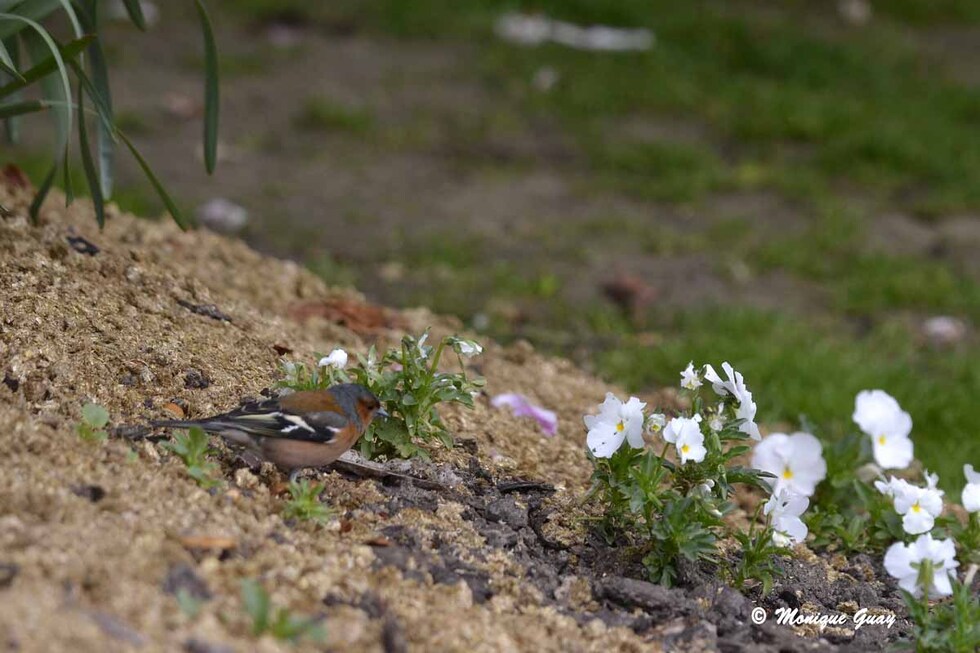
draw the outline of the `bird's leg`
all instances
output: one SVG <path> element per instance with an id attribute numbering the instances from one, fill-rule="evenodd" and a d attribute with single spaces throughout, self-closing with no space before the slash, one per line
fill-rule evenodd
<path id="1" fill-rule="evenodd" d="M 295 482 L 303 470 L 303 468 L 297 468 L 292 470 L 287 481 L 291 484 Z"/>

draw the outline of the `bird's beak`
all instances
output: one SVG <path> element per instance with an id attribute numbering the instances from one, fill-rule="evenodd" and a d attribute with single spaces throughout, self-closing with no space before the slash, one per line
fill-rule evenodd
<path id="1" fill-rule="evenodd" d="M 390 414 L 383 408 L 379 408 L 376 412 L 376 416 L 379 416 L 385 418 L 389 418 Z"/>

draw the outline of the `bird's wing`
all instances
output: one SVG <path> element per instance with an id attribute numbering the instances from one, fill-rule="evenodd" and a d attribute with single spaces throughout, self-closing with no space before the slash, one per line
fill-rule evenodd
<path id="1" fill-rule="evenodd" d="M 324 443 L 333 441 L 341 430 L 349 424 L 348 419 L 341 413 L 330 395 L 320 392 L 312 393 L 302 392 L 275 399 L 249 402 L 230 412 L 205 421 L 204 427 L 234 429 L 250 435 Z"/>

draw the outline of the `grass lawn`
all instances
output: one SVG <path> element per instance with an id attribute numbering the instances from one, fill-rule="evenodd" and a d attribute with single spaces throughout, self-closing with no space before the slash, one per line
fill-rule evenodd
<path id="1" fill-rule="evenodd" d="M 370 29 L 405 38 L 481 41 L 481 73 L 489 84 L 514 97 L 527 115 L 557 119 L 577 140 L 588 159 L 595 186 L 669 202 L 694 203 L 719 190 L 765 188 L 807 205 L 812 222 L 803 235 L 771 238 L 757 225 L 695 241 L 701 251 L 735 253 L 755 271 L 780 271 L 827 289 L 830 300 L 806 313 L 724 307 L 652 311 L 651 321 L 665 336 L 660 346 L 636 344 L 631 327 L 606 307 L 560 307 L 560 296 L 533 295 L 534 284 L 493 283 L 480 290 L 554 305 L 541 330 L 619 337 L 594 355 L 599 371 L 634 388 L 677 382 L 677 372 L 690 360 L 718 363 L 728 359 L 742 369 L 759 399 L 761 418 L 794 427 L 802 413 L 834 434 L 848 428 L 856 392 L 878 386 L 892 393 L 913 416 L 917 454 L 929 468 L 939 470 L 946 488 L 961 487 L 963 462 L 980 463 L 980 437 L 973 422 L 975 397 L 980 396 L 980 347 L 970 340 L 951 350 L 925 346 L 914 325 L 921 316 L 950 313 L 980 324 L 980 284 L 948 263 L 924 257 L 869 251 L 865 238 L 872 212 L 897 206 L 927 221 L 980 208 L 980 91 L 956 81 L 922 45 L 927 28 L 980 23 L 979 5 L 968 1 L 875 3 L 876 19 L 864 29 L 847 27 L 831 13 L 815 11 L 809 3 L 589 1 L 463 1 L 448 14 L 441 3 L 378 1 L 331 9 L 321 20 L 337 20 L 345 12 Z M 492 35 L 493 18 L 510 9 L 534 10 L 575 22 L 652 28 L 657 45 L 646 53 L 599 56 L 558 47 L 520 48 L 500 43 Z M 637 115 L 694 122 L 703 127 L 703 139 L 639 141 L 609 137 L 617 122 Z M 448 299 L 471 295 L 490 259 L 456 267 L 457 274 L 434 283 Z M 544 66 L 558 72 L 558 82 L 549 93 L 528 94 L 525 82 Z M 858 209 L 847 200 L 855 192 L 866 199 Z"/>

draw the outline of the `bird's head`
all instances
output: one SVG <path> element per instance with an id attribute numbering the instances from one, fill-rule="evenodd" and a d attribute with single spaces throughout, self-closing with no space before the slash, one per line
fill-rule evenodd
<path id="1" fill-rule="evenodd" d="M 374 393 L 364 386 L 359 384 L 341 384 L 329 389 L 338 399 L 340 404 L 353 410 L 364 427 L 368 426 L 375 416 L 389 416 L 382 407 L 380 401 Z"/>

